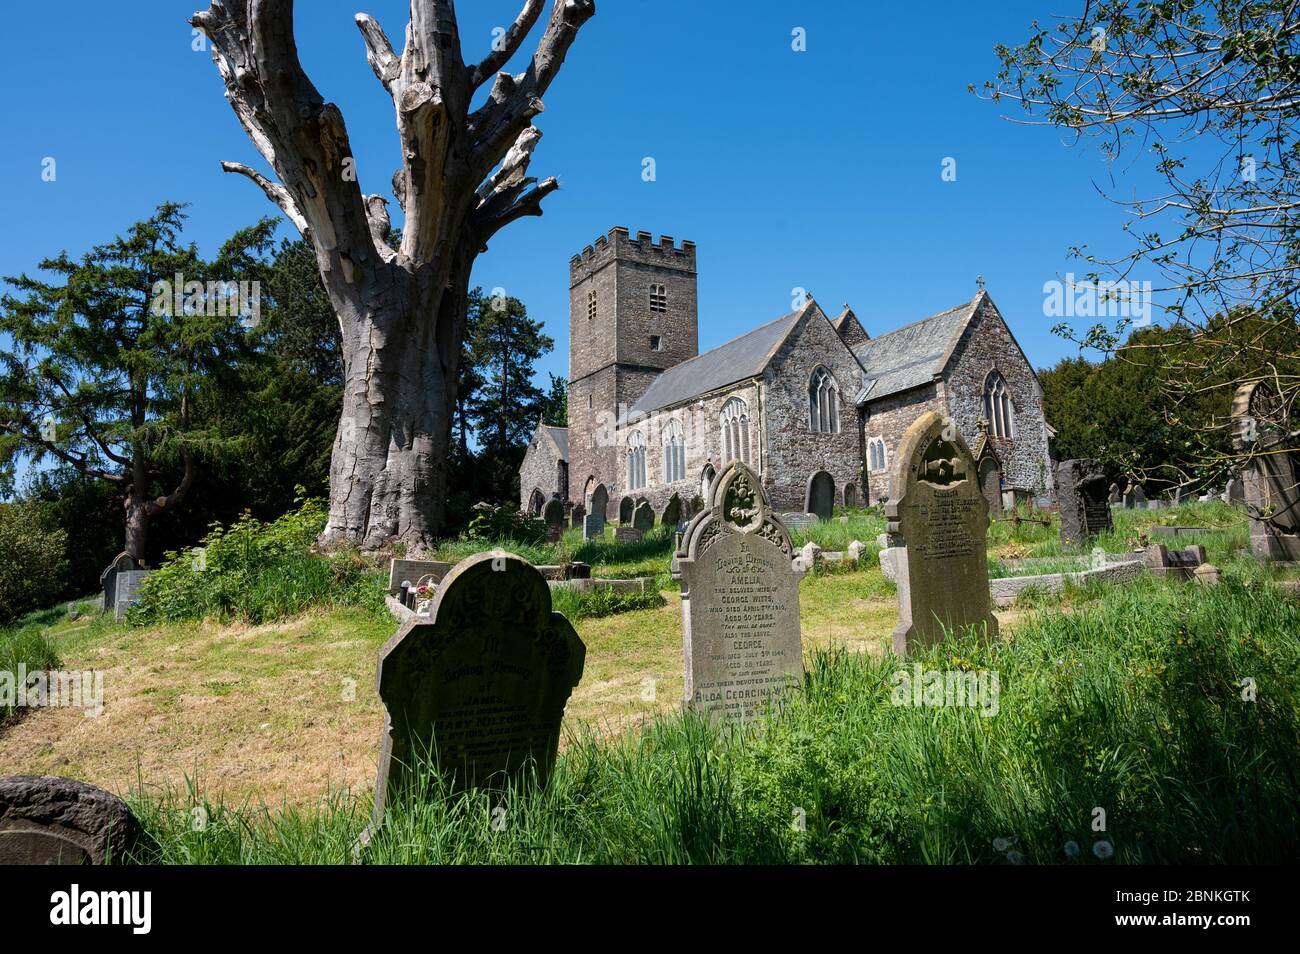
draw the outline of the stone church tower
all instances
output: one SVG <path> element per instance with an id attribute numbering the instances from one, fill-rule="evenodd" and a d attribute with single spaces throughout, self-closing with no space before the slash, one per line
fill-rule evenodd
<path id="1" fill-rule="evenodd" d="M 622 467 L 614 431 L 615 421 L 632 406 L 662 371 L 698 355 L 698 317 L 695 243 L 685 240 L 676 248 L 671 236 L 662 236 L 657 244 L 649 232 L 639 232 L 633 239 L 626 228 L 616 227 L 570 260 L 570 351 L 568 425 L 572 438 L 569 448 L 569 499 L 580 502 L 591 488 L 585 487 L 589 475 L 618 475 L 613 482 L 621 488 Z"/>

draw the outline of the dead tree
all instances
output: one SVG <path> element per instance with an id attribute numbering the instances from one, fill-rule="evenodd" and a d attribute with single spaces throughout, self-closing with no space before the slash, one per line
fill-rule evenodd
<path id="1" fill-rule="evenodd" d="M 559 185 L 554 177 L 538 181 L 526 172 L 541 133 L 532 123 L 579 30 L 595 13 L 594 0 L 555 0 L 531 60 L 521 74 L 502 72 L 543 13 L 544 0 L 529 0 L 479 63 L 463 61 L 453 0 L 411 0 L 404 50 L 398 55 L 378 23 L 366 14 L 356 15 L 369 63 L 394 102 L 402 160 L 392 179 L 393 194 L 404 215 L 399 248 L 389 247 L 390 220 L 383 196 L 361 193 L 342 112 L 322 97 L 300 64 L 294 40 L 292 0 L 217 0 L 190 21 L 207 36 L 230 103 L 243 128 L 276 175 L 274 179 L 241 163 L 223 162 L 223 169 L 249 177 L 313 244 L 322 279 L 341 327 L 345 384 L 340 422 L 332 453 L 329 516 L 322 543 L 351 542 L 371 549 L 398 541 L 416 549 L 428 545 L 441 529 L 452 414 L 471 265 L 497 231 L 522 216 L 541 215 L 541 200 Z M 490 82 L 490 94 L 480 107 L 470 110 L 475 91 Z"/>

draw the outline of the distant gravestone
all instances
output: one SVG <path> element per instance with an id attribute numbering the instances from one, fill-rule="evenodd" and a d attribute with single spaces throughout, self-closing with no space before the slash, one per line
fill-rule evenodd
<path id="1" fill-rule="evenodd" d="M 374 815 L 376 825 L 382 820 L 385 803 L 410 782 L 412 770 L 425 756 L 455 791 L 471 785 L 500 785 L 530 774 L 532 765 L 543 783 L 555 761 L 564 706 L 584 669 L 585 647 L 568 619 L 552 610 L 549 584 L 531 564 L 499 549 L 478 554 L 458 563 L 439 586 L 429 619 L 408 619 L 379 652 L 377 686 L 385 711 Z"/>
<path id="2" fill-rule="evenodd" d="M 620 500 L 619 509 L 619 524 L 627 525 L 631 523 L 634 509 L 634 501 L 629 497 L 624 497 Z"/>
<path id="3" fill-rule="evenodd" d="M 1270 383 L 1261 381 L 1243 385 L 1235 392 L 1232 407 L 1234 451 L 1249 458 L 1242 471 L 1252 554 L 1261 561 L 1300 561 L 1300 455 L 1294 451 L 1291 419 L 1284 402 Z"/>
<path id="4" fill-rule="evenodd" d="M 570 516 L 570 523 L 571 527 L 576 528 L 583 526 L 583 521 L 586 514 L 585 508 L 580 504 L 573 506 Z"/>
<path id="5" fill-rule="evenodd" d="M 1060 541 L 1067 546 L 1085 546 L 1096 536 L 1113 528 L 1112 517 L 1107 495 L 1105 473 L 1097 460 L 1073 459 L 1061 462 L 1057 467 L 1056 481 L 1060 518 Z"/>
<path id="6" fill-rule="evenodd" d="M 1234 477 L 1228 480 L 1225 490 L 1225 498 L 1226 502 L 1232 505 L 1240 506 L 1245 504 L 1245 496 L 1243 482 L 1238 477 Z"/>
<path id="7" fill-rule="evenodd" d="M 643 534 L 648 532 L 653 528 L 655 520 L 654 512 L 648 502 L 643 502 L 638 504 L 633 514 L 632 521 L 632 526 Z"/>
<path id="8" fill-rule="evenodd" d="M 705 509 L 691 521 L 677 555 L 682 588 L 686 705 L 709 714 L 711 718 L 747 719 L 803 681 L 798 582 L 792 564 L 794 552 L 788 531 L 770 509 L 756 474 L 740 461 L 732 461 L 712 483 Z"/>
<path id="9" fill-rule="evenodd" d="M 682 506 L 680 498 L 678 494 L 674 493 L 668 500 L 661 518 L 661 524 L 669 526 L 673 526 L 680 522 L 682 514 Z"/>
<path id="10" fill-rule="evenodd" d="M 1130 506 L 1141 509 L 1145 507 L 1148 502 L 1147 498 L 1143 489 L 1140 485 L 1131 485 L 1129 493 L 1129 497 L 1131 501 Z"/>
<path id="11" fill-rule="evenodd" d="M 1109 504 L 1122 504 L 1123 500 L 1123 495 L 1117 483 L 1112 483 L 1109 488 L 1108 501 Z"/>
<path id="12" fill-rule="evenodd" d="M 146 570 L 125 570 L 118 573 L 115 580 L 116 584 L 116 590 L 114 604 L 115 619 L 119 621 L 124 619 L 129 608 L 138 602 L 138 590 L 141 583 L 152 571 Z"/>
<path id="13" fill-rule="evenodd" d="M 860 562 L 863 554 L 867 549 L 865 544 L 857 540 L 853 540 L 849 545 L 847 549 L 848 558 L 855 562 Z"/>
<path id="14" fill-rule="evenodd" d="M 103 594 L 103 607 L 107 610 L 113 610 L 116 595 L 116 577 L 120 572 L 139 569 L 138 565 L 135 559 L 125 552 L 118 554 L 100 576 L 100 582 Z"/>
<path id="15" fill-rule="evenodd" d="M 553 497 L 545 504 L 542 514 L 542 518 L 544 522 L 548 527 L 563 526 L 565 515 L 563 502 L 557 498 Z"/>
<path id="16" fill-rule="evenodd" d="M 598 514 L 603 520 L 607 517 L 608 503 L 608 492 L 606 488 L 603 484 L 599 484 L 593 491 L 591 495 L 589 504 L 591 513 Z"/>
<path id="17" fill-rule="evenodd" d="M 815 526 L 818 521 L 817 515 L 810 513 L 789 512 L 780 514 L 780 519 L 788 529 L 794 529 L 805 530 Z"/>
<path id="18" fill-rule="evenodd" d="M 826 521 L 832 517 L 834 502 L 834 481 L 830 474 L 825 471 L 818 471 L 810 478 L 807 493 L 807 511 L 815 515 L 819 520 Z"/>
<path id="19" fill-rule="evenodd" d="M 119 860 L 136 846 L 142 829 L 124 801 L 107 792 L 77 780 L 53 776 L 0 776 L 0 865 L 38 865 L 103 864 L 106 858 Z"/>
<path id="20" fill-rule="evenodd" d="M 641 542 L 643 538 L 643 531 L 630 527 L 620 527 L 615 528 L 615 540 L 619 543 L 634 543 Z"/>
<path id="21" fill-rule="evenodd" d="M 583 540 L 600 539 L 604 537 L 605 527 L 605 520 L 603 515 L 599 512 L 593 512 L 585 516 L 583 520 Z"/>
<path id="22" fill-rule="evenodd" d="M 901 617 L 893 635 L 894 652 L 902 656 L 915 647 L 941 641 L 945 630 L 968 625 L 984 628 L 985 637 L 991 640 L 998 635 L 998 623 L 992 612 L 987 565 L 988 506 L 978 486 L 974 462 L 958 429 L 937 412 L 926 412 L 909 427 L 902 441 L 894 481 L 895 495 L 886 507 L 889 537 L 902 543 L 892 554 Z"/>
<path id="23" fill-rule="evenodd" d="M 424 577 L 431 577 L 430 582 L 436 584 L 450 571 L 452 564 L 448 562 L 424 560 L 393 559 L 390 564 L 388 587 L 388 595 L 397 596 L 404 581 L 416 586 Z"/>

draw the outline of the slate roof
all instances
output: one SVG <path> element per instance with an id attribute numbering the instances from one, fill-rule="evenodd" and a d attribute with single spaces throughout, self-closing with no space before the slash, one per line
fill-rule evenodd
<path id="1" fill-rule="evenodd" d="M 766 366 L 774 351 L 793 327 L 801 312 L 796 310 L 711 350 L 667 369 L 656 378 L 633 406 L 628 414 L 644 414 L 675 405 L 722 387 L 760 374 Z"/>
<path id="2" fill-rule="evenodd" d="M 862 342 L 851 350 L 865 370 L 866 386 L 859 399 L 875 400 L 928 383 L 942 371 L 955 338 L 965 326 L 979 299 L 977 295 L 971 301 L 872 339 Z"/>
<path id="3" fill-rule="evenodd" d="M 569 436 L 567 427 L 561 427 L 545 425 L 539 425 L 539 430 L 546 432 L 555 444 L 560 454 L 560 459 L 567 461 L 569 457 Z"/>

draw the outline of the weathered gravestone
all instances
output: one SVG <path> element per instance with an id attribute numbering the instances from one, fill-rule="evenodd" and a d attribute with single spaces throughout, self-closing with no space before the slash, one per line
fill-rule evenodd
<path id="1" fill-rule="evenodd" d="M 631 527 L 620 527 L 615 528 L 615 539 L 617 543 L 634 543 L 641 542 L 643 538 L 642 531 Z"/>
<path id="2" fill-rule="evenodd" d="M 987 568 L 988 507 L 977 483 L 974 462 L 957 427 L 936 412 L 925 413 L 909 427 L 902 441 L 893 485 L 895 495 L 886 507 L 889 537 L 900 545 L 892 553 L 901 618 L 893 633 L 894 652 L 902 656 L 914 647 L 942 641 L 945 630 L 969 625 L 983 628 L 985 637 L 991 640 L 998 635 L 998 623 L 992 611 Z"/>
<path id="3" fill-rule="evenodd" d="M 1108 501 L 1109 504 L 1122 504 L 1123 500 L 1123 495 L 1117 483 L 1112 483 L 1109 488 Z"/>
<path id="4" fill-rule="evenodd" d="M 398 596 L 403 582 L 408 582 L 414 586 L 426 577 L 432 577 L 431 582 L 436 584 L 450 571 L 452 564 L 442 561 L 394 559 L 390 563 L 390 572 L 388 584 L 388 593 L 392 596 Z"/>
<path id="5" fill-rule="evenodd" d="M 605 530 L 605 520 L 603 514 L 599 512 L 593 512 L 585 516 L 583 520 L 583 541 L 603 538 Z"/>
<path id="6" fill-rule="evenodd" d="M 1097 535 L 1111 530 L 1113 526 L 1111 512 L 1107 496 L 1105 474 L 1097 460 L 1073 459 L 1058 463 L 1056 481 L 1060 518 L 1060 539 L 1063 544 L 1074 546 L 1085 546 Z"/>
<path id="7" fill-rule="evenodd" d="M 1245 497 L 1243 481 L 1236 477 L 1228 479 L 1225 490 L 1224 499 L 1228 504 L 1240 506 L 1245 504 Z"/>
<path id="8" fill-rule="evenodd" d="M 553 496 L 545 505 L 543 510 L 542 517 L 544 523 L 549 527 L 563 527 L 565 516 L 564 505 L 562 501 Z"/>
<path id="9" fill-rule="evenodd" d="M 733 460 L 711 484 L 706 508 L 690 522 L 676 556 L 682 585 L 685 672 L 685 704 L 715 717 L 746 719 L 803 681 L 797 577 L 792 566 L 793 548 L 788 531 L 770 509 L 757 476 L 743 463 Z"/>
<path id="10" fill-rule="evenodd" d="M 1147 501 L 1145 493 L 1140 485 L 1134 484 L 1130 484 L 1124 496 L 1124 506 L 1128 509 L 1146 509 Z"/>
<path id="11" fill-rule="evenodd" d="M 981 491 L 988 504 L 990 516 L 997 517 L 1003 515 L 1002 467 L 987 433 L 988 421 L 982 417 L 977 421 L 978 435 L 975 447 L 972 452 L 976 465 L 976 471 Z"/>
<path id="12" fill-rule="evenodd" d="M 586 513 L 585 509 L 581 504 L 577 504 L 572 509 L 570 515 L 570 527 L 575 528 L 582 527 Z"/>
<path id="13" fill-rule="evenodd" d="M 561 720 L 568 698 L 584 672 L 585 646 L 564 615 L 553 612 L 549 585 L 536 569 L 521 558 L 499 550 L 480 553 L 457 564 L 438 587 L 430 619 L 409 619 L 379 652 L 377 687 L 386 712 L 379 761 L 374 821 L 380 823 L 386 802 L 412 780 L 412 770 L 426 757 L 455 791 L 471 785 L 495 785 L 527 775 L 533 766 L 543 783 L 556 758 Z"/>
<path id="14" fill-rule="evenodd" d="M 807 512 L 814 514 L 819 520 L 826 521 L 830 519 L 833 513 L 834 497 L 834 481 L 830 474 L 825 471 L 818 471 L 810 477 L 807 490 Z"/>
<path id="15" fill-rule="evenodd" d="M 661 524 L 668 526 L 674 526 L 681 520 L 682 512 L 682 506 L 680 498 L 678 494 L 674 493 L 669 499 L 665 506 L 664 512 L 661 517 Z"/>
<path id="16" fill-rule="evenodd" d="M 1252 552 L 1256 559 L 1267 561 L 1300 561 L 1300 454 L 1294 452 L 1297 436 L 1291 432 L 1290 420 L 1273 388 L 1264 381 L 1240 386 L 1235 394 L 1232 407 L 1234 450 L 1249 457 L 1242 473 Z"/>
<path id="17" fill-rule="evenodd" d="M 629 497 L 624 497 L 620 500 L 619 509 L 619 515 L 618 519 L 620 524 L 627 525 L 631 523 L 634 509 L 634 501 Z"/>
<path id="18" fill-rule="evenodd" d="M 105 610 L 113 610 L 116 595 L 116 577 L 120 572 L 139 569 L 138 565 L 135 559 L 125 552 L 118 554 L 100 576 L 100 582 L 103 594 L 103 606 Z"/>
<path id="19" fill-rule="evenodd" d="M 648 502 L 643 502 L 638 504 L 633 514 L 632 521 L 632 526 L 643 534 L 648 532 L 653 528 L 655 519 L 654 512 Z"/>
<path id="20" fill-rule="evenodd" d="M 138 591 L 143 579 L 154 571 L 146 570 L 124 570 L 115 575 L 116 591 L 114 601 L 114 607 L 115 619 L 119 621 L 124 619 L 129 608 L 138 602 Z"/>
<path id="21" fill-rule="evenodd" d="M 591 513 L 598 514 L 603 520 L 607 517 L 608 501 L 608 492 L 606 488 L 603 484 L 599 484 L 593 491 L 590 497 L 589 505 Z"/>
<path id="22" fill-rule="evenodd" d="M 102 864 L 106 858 L 119 859 L 135 847 L 140 835 L 140 825 L 122 800 L 98 788 L 73 779 L 51 776 L 0 776 L 0 865 Z"/>
<path id="23" fill-rule="evenodd" d="M 780 518 L 783 524 L 789 529 L 794 529 L 805 530 L 816 525 L 818 518 L 816 514 L 810 513 L 789 512 L 780 514 Z"/>

